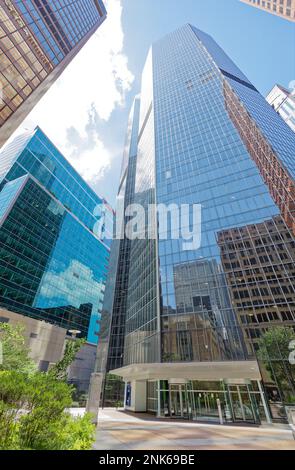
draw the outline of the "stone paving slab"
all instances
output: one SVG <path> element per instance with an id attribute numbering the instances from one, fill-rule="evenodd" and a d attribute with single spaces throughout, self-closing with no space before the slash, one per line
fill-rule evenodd
<path id="1" fill-rule="evenodd" d="M 273 427 L 246 427 L 211 425 L 183 422 L 177 422 L 172 420 L 160 421 L 146 415 L 132 415 L 109 409 L 99 413 L 99 422 L 97 432 L 97 437 L 94 449 L 99 450 L 236 450 L 240 449 L 249 450 L 295 450 L 295 442 L 290 429 L 284 429 Z"/>

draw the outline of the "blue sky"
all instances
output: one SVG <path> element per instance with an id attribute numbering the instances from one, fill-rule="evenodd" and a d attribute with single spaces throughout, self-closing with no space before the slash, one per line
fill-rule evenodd
<path id="1" fill-rule="evenodd" d="M 139 79 L 149 45 L 154 41 L 186 23 L 190 23 L 212 35 L 225 51 L 244 72 L 259 90 L 265 95 L 275 81 L 287 86 L 291 79 L 295 79 L 295 24 L 235 0 L 123 0 L 123 28 L 125 35 L 124 51 L 128 57 L 130 67 L 136 78 Z M 135 88 L 139 89 L 139 81 L 135 80 Z"/>
<path id="2" fill-rule="evenodd" d="M 150 44 L 170 32 L 186 23 L 191 23 L 210 34 L 242 70 L 264 96 L 276 82 L 286 86 L 295 78 L 295 24 L 235 0 L 105 0 L 110 15 L 100 30 L 68 68 L 25 123 L 26 128 L 38 123 L 54 142 L 60 148 L 98 193 L 107 199 L 114 206 L 117 190 L 128 115 L 134 97 L 140 90 L 141 73 Z M 59 120 L 55 115 L 57 101 L 60 108 Z M 77 97 L 73 105 L 73 92 Z M 80 85 L 86 80 L 85 87 Z M 85 67 L 88 73 L 85 78 Z"/>

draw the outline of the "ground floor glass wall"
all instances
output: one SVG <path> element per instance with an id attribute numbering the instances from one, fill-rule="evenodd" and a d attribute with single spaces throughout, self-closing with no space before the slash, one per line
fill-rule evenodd
<path id="1" fill-rule="evenodd" d="M 174 384 L 164 380 L 160 381 L 149 382 L 147 387 L 148 395 L 147 397 L 148 411 L 157 413 L 162 417 L 185 419 L 196 421 L 210 421 L 220 423 L 221 419 L 225 423 L 236 423 L 243 422 L 255 424 L 267 421 L 262 396 L 257 382 L 249 381 L 242 384 L 227 383 L 226 381 L 208 382 L 188 381 L 185 383 Z M 160 397 L 160 406 L 158 401 Z"/>

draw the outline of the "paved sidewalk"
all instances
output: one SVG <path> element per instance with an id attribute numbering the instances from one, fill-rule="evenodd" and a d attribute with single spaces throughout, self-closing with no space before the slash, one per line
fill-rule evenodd
<path id="1" fill-rule="evenodd" d="M 129 414 L 113 409 L 105 409 L 99 413 L 99 422 L 94 450 L 232 450 L 242 449 L 249 450 L 295 450 L 295 442 L 289 429 L 282 427 L 246 427 L 211 425 L 170 420 L 157 420 L 150 416 Z"/>

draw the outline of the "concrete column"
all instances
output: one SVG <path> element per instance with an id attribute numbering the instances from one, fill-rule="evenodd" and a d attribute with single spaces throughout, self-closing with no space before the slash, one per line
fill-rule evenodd
<path id="1" fill-rule="evenodd" d="M 126 407 L 127 391 L 127 384 L 129 383 L 125 381 L 124 384 L 124 400 L 123 405 L 124 409 Z"/>
<path id="2" fill-rule="evenodd" d="M 179 385 L 179 391 L 180 405 L 181 415 L 182 419 L 184 415 L 183 410 L 183 400 L 182 389 L 182 385 Z"/>
<path id="3" fill-rule="evenodd" d="M 264 392 L 262 388 L 260 380 L 257 381 L 257 382 L 261 397 L 265 413 L 267 421 L 270 424 L 272 424 L 272 420 L 270 415 L 268 406 L 266 401 Z"/>
<path id="4" fill-rule="evenodd" d="M 103 379 L 104 378 L 104 374 L 100 373 L 92 373 L 90 381 L 90 385 L 87 403 L 86 407 L 86 411 L 87 413 L 91 413 L 93 416 L 93 421 L 96 425 L 97 424 L 98 420 L 98 414 L 99 410 Z"/>
<path id="5" fill-rule="evenodd" d="M 159 379 L 157 382 L 157 417 L 161 418 L 161 389 L 160 391 L 161 386 L 161 382 Z"/>
<path id="6" fill-rule="evenodd" d="M 146 394 L 147 382 L 145 381 L 132 381 L 131 384 L 131 405 L 129 406 L 128 407 L 125 403 L 125 409 L 130 411 L 137 412 L 146 412 L 147 408 L 146 399 L 147 401 L 147 392 Z"/>
<path id="7" fill-rule="evenodd" d="M 240 387 L 238 386 L 237 385 L 237 389 L 239 401 L 241 409 L 243 421 L 246 421 L 246 417 L 244 408 L 242 399 L 240 391 Z"/>

